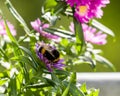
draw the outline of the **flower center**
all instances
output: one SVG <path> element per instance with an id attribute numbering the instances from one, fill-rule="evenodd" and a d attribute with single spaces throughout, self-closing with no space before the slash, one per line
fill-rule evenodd
<path id="1" fill-rule="evenodd" d="M 80 6 L 78 7 L 79 13 L 82 17 L 83 16 L 87 13 L 88 9 L 89 8 L 85 5 Z"/>

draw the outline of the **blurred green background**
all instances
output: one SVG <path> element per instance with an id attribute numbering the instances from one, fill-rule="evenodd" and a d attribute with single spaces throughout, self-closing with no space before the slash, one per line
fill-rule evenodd
<path id="1" fill-rule="evenodd" d="M 111 29 L 115 34 L 115 38 L 108 36 L 108 43 L 106 45 L 102 46 L 94 46 L 97 48 L 101 48 L 103 50 L 103 54 L 102 55 L 112 62 L 116 68 L 119 73 L 120 71 L 120 56 L 120 37 L 120 22 L 119 24 L 120 18 L 120 1 L 118 0 L 113 0 L 109 1 L 112 2 L 105 8 L 103 8 L 104 12 L 104 15 L 101 20 L 100 18 L 99 21 Z M 30 28 L 30 21 L 32 21 L 36 19 L 36 18 L 41 16 L 41 7 L 43 3 L 46 0 L 11 0 L 12 3 L 17 10 L 27 23 Z M 7 8 L 4 2 L 6 1 L 4 0 L 0 0 L 0 10 L 1 8 L 6 18 L 12 23 L 16 26 L 16 28 L 18 36 L 25 33 L 22 32 L 24 32 L 20 26 L 20 25 L 13 17 Z M 76 65 L 75 70 L 83 72 L 89 72 L 94 71 L 87 65 L 82 65 L 84 64 L 77 66 Z M 97 67 L 97 71 L 100 72 L 110 72 L 111 70 L 105 67 L 100 64 L 98 64 Z M 69 25 L 69 19 L 64 19 L 63 17 L 64 20 L 59 21 L 58 25 L 64 24 L 66 27 Z"/>

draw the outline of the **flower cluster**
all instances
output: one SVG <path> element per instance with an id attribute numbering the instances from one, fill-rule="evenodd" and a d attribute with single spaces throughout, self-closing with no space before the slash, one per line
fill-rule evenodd
<path id="1" fill-rule="evenodd" d="M 20 23 L 22 30 L 18 30 L 23 32 L 22 34 L 18 34 L 18 37 L 13 37 L 16 35 L 16 31 L 13 25 L 8 21 L 4 22 L 3 18 L 5 18 L 3 13 L 5 10 L 0 10 L 0 26 L 0 65 L 1 69 L 0 76 L 0 92 L 1 96 L 26 96 L 26 94 L 36 96 L 79 96 L 77 95 L 84 96 L 99 96 L 99 90 L 93 88 L 88 90 L 86 84 L 82 85 L 74 82 L 77 80 L 77 71 L 80 71 L 82 69 L 79 69 L 81 64 L 86 64 L 90 65 L 92 70 L 96 71 L 97 62 L 107 66 L 115 71 L 114 65 L 105 58 L 100 55 L 102 49 L 95 49 L 93 44 L 102 45 L 107 43 L 106 37 L 108 36 L 105 34 L 114 35 L 111 30 L 95 20 L 91 20 L 91 22 L 88 20 L 95 18 L 100 18 L 103 14 L 102 8 L 106 6 L 109 2 L 109 0 L 47 0 L 44 4 L 43 0 L 39 0 L 39 3 L 43 4 L 43 6 L 37 6 L 30 3 L 37 8 L 41 7 L 41 13 L 38 12 L 38 14 L 41 14 L 40 19 L 38 18 L 28 23 L 32 26 L 32 31 L 27 24 L 25 18 L 23 19 L 17 11 L 12 4 L 12 0 L 4 0 L 6 5 L 16 20 Z M 68 20 L 66 15 L 70 15 L 69 20 Z M 75 23 L 68 25 L 71 21 Z M 69 26 L 69 31 L 65 29 Z M 25 6 L 26 8 L 29 6 Z M 92 26 L 88 26 L 91 24 Z M 104 32 L 99 31 L 101 30 Z M 1 9 L 5 8 L 0 8 Z M 22 12 L 25 13 L 27 12 Z"/>
<path id="2" fill-rule="evenodd" d="M 85 41 L 90 42 L 94 44 L 103 45 L 107 43 L 106 39 L 107 35 L 102 33 L 103 32 L 99 31 L 97 33 L 97 29 L 92 27 L 85 24 L 82 24 L 82 27 L 84 35 Z M 74 32 L 74 26 L 73 22 L 72 22 L 69 27 L 71 32 Z"/>
<path id="3" fill-rule="evenodd" d="M 37 55 L 41 61 L 45 64 L 48 70 L 48 71 L 52 72 L 53 70 L 51 69 L 55 68 L 60 70 L 63 69 L 64 65 L 65 66 L 63 63 L 64 60 L 62 59 L 57 60 L 56 62 L 52 62 L 49 60 L 48 59 L 45 55 L 44 57 L 44 54 L 41 53 L 40 50 L 41 45 L 38 43 L 36 43 L 36 51 Z M 45 46 L 49 47 L 54 50 L 55 50 L 55 47 L 49 45 L 44 43 L 45 42 L 41 42 L 43 46 Z M 47 55 L 47 54 L 46 53 L 46 55 Z"/>
<path id="4" fill-rule="evenodd" d="M 109 0 L 66 0 L 67 4 L 68 4 L 72 7 L 75 7 L 75 10 L 74 15 L 78 21 L 82 23 L 85 22 L 87 23 L 90 19 L 97 18 L 101 18 L 101 17 L 103 14 L 103 12 L 101 8 L 106 6 L 106 4 L 109 4 Z"/>
<path id="5" fill-rule="evenodd" d="M 31 22 L 31 27 L 32 25 L 33 29 L 40 33 L 40 35 L 48 39 L 59 39 L 59 37 L 55 35 L 53 35 L 49 33 L 44 31 L 45 28 L 49 28 L 50 25 L 45 23 L 45 24 L 42 22 L 41 21 L 39 18 L 35 20 L 36 21 Z"/>
<path id="6" fill-rule="evenodd" d="M 4 23 L 4 21 L 1 17 L 0 20 L 0 35 L 7 36 L 6 29 Z M 7 24 L 10 30 L 10 31 L 14 37 L 16 35 L 16 31 L 13 25 L 8 21 L 7 20 Z"/>

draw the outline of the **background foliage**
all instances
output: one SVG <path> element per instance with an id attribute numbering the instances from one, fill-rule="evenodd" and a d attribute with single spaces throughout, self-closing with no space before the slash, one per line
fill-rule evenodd
<path id="1" fill-rule="evenodd" d="M 119 58 L 120 50 L 119 52 L 120 46 L 119 42 L 120 40 L 120 32 L 119 34 L 120 27 L 120 23 L 117 21 L 120 21 L 120 20 L 119 16 L 120 18 L 119 10 L 120 8 L 119 3 L 120 1 L 118 0 L 111 0 L 111 2 L 107 7 L 102 10 L 104 10 L 104 14 L 101 20 L 100 18 L 99 21 L 108 27 L 112 29 L 116 36 L 116 37 L 114 40 L 112 37 L 108 36 L 108 43 L 106 45 L 102 46 L 96 46 L 96 48 L 101 48 L 103 51 L 104 52 L 103 55 L 112 62 L 115 66 L 118 72 L 119 70 L 120 72 Z M 13 0 L 10 2 L 12 2 L 14 6 L 21 15 L 26 21 L 29 27 L 31 27 L 29 22 L 36 19 L 36 17 L 40 17 L 41 13 L 40 15 L 41 6 L 44 1 L 45 0 L 34 0 L 36 1 L 28 0 L 30 1 L 26 0 Z M 18 29 L 21 28 L 18 26 L 20 26 L 18 22 L 13 18 L 4 4 L 4 1 L 6 0 L 0 0 L 0 8 L 4 10 L 4 12 L 3 12 L 6 17 L 9 21 L 15 25 L 16 25 L 16 29 L 20 31 L 17 31 L 18 36 L 19 35 L 23 34 L 23 30 L 22 29 Z M 78 67 L 77 65 L 77 71 L 83 71 L 81 72 L 88 71 L 94 71 L 87 65 L 81 65 Z M 111 70 L 107 68 L 102 66 L 103 65 L 98 64 L 97 69 L 97 71 L 103 72 L 104 71 L 111 71 Z M 57 26 L 61 25 L 62 23 L 67 28 L 68 25 L 67 20 L 69 21 L 69 20 L 64 18 L 64 21 L 66 22 L 60 21 L 58 22 Z"/>
<path id="2" fill-rule="evenodd" d="M 71 35 L 69 32 L 62 29 L 54 29 L 54 26 L 45 28 L 44 24 L 33 25 L 36 23 L 32 23 L 33 30 L 30 25 L 30 22 L 41 16 L 40 11 L 42 6 L 45 2 L 44 0 L 40 1 L 41 0 L 31 1 L 12 1 L 12 5 L 9 0 L 6 0 L 6 4 L 8 8 L 7 10 L 4 4 L 4 0 L 0 1 L 1 6 L 0 7 L 2 10 L 1 14 L 4 20 L 3 29 L 6 29 L 6 32 L 11 42 L 5 42 L 1 34 L 1 42 L 3 39 L 3 46 L 1 45 L 0 52 L 1 52 L 0 56 L 1 62 L 6 61 L 10 63 L 10 68 L 2 69 L 2 66 L 0 66 L 0 91 L 4 91 L 3 94 L 14 96 L 39 96 L 37 95 L 44 96 L 98 96 L 100 90 L 94 89 L 87 89 L 86 84 L 78 85 L 76 79 L 76 71 L 97 71 L 112 71 L 111 69 L 115 70 L 114 66 L 108 61 L 99 55 L 100 50 L 94 50 L 98 48 L 104 49 L 102 55 L 109 53 L 106 57 L 114 64 L 115 63 L 111 61 L 114 55 L 108 50 L 111 45 L 111 49 L 114 43 L 116 44 L 118 40 L 117 33 L 116 40 L 109 36 L 108 40 L 108 44 L 104 46 L 95 46 L 95 48 L 91 47 L 93 45 L 88 42 L 85 44 L 83 37 L 82 27 L 80 23 L 74 18 L 69 18 L 67 16 L 63 17 L 65 14 L 61 14 L 61 18 L 57 21 L 59 21 L 55 27 L 60 27 L 58 26 L 63 25 L 67 30 L 70 23 L 71 19 L 73 19 L 74 23 L 74 27 L 75 33 Z M 53 6 L 56 7 L 52 10 L 47 9 L 52 7 L 54 0 L 46 0 L 47 2 L 45 6 L 47 10 L 54 14 L 54 16 L 52 16 L 49 23 L 54 23 L 56 14 L 53 13 L 59 12 L 61 8 L 66 8 L 66 3 L 59 1 L 55 3 L 60 6 Z M 34 30 L 39 31 L 41 36 L 43 31 L 48 31 L 46 32 L 60 33 L 63 37 L 59 43 L 51 41 L 43 37 L 36 34 Z M 10 21 L 16 25 L 17 33 L 18 38 L 13 36 L 10 31 L 12 31 L 7 27 L 9 26 L 7 21 L 5 21 L 5 17 Z M 54 67 L 59 69 L 64 66 L 61 62 L 63 61 L 54 55 L 57 54 L 52 51 L 56 51 L 60 53 L 56 50 L 60 50 L 61 57 L 64 58 L 64 62 L 66 65 L 64 70 L 52 70 Z M 45 46 L 45 50 L 39 49 L 44 47 L 36 44 L 39 40 L 43 44 L 42 40 L 45 42 L 52 44 L 56 46 L 56 48 L 50 47 L 50 45 L 46 45 L 51 49 L 49 51 Z M 103 18 L 101 21 L 104 24 L 109 27 L 107 20 Z M 9 9 L 13 15 L 18 21 L 17 21 L 11 16 L 10 12 L 6 11 Z M 96 67 L 96 61 L 101 62 L 97 68 Z M 98 24 L 96 24 L 97 29 L 99 26 L 101 29 L 105 29 Z M 26 38 L 26 36 L 28 41 L 21 40 L 21 37 Z M 54 59 L 54 60 L 48 59 L 47 54 Z M 108 34 L 112 33 L 106 28 Z M 107 65 L 108 68 L 103 67 L 103 65 Z M 99 32 L 96 37 L 101 35 Z M 78 63 L 80 65 L 73 66 Z M 87 64 L 91 65 L 91 69 Z M 42 18 L 40 19 L 45 20 L 46 18 Z M 47 19 L 51 17 L 48 15 Z M 18 13 L 14 10 L 17 9 Z M 20 17 L 23 16 L 24 20 Z M 94 20 L 91 22 L 93 25 Z M 35 49 L 35 43 L 36 45 L 36 52 Z M 21 16 L 18 14 L 20 12 Z M 75 38 L 77 40 L 72 40 Z M 69 39 L 66 37 L 69 36 Z M 5 65 L 5 62 L 2 63 Z M 111 50 L 114 52 L 112 48 Z M 116 70 L 119 71 L 119 69 Z M 73 10 L 74 12 L 74 7 Z M 84 32 L 84 27 L 83 30 Z"/>

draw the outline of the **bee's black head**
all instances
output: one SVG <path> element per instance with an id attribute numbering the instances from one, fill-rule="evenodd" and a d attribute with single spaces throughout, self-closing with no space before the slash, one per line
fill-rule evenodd
<path id="1" fill-rule="evenodd" d="M 43 48 L 44 47 L 39 47 L 39 52 L 41 53 Z"/>
<path id="2" fill-rule="evenodd" d="M 52 54 L 53 54 L 55 58 L 59 58 L 60 54 L 57 50 L 53 49 L 55 50 L 52 50 Z"/>

